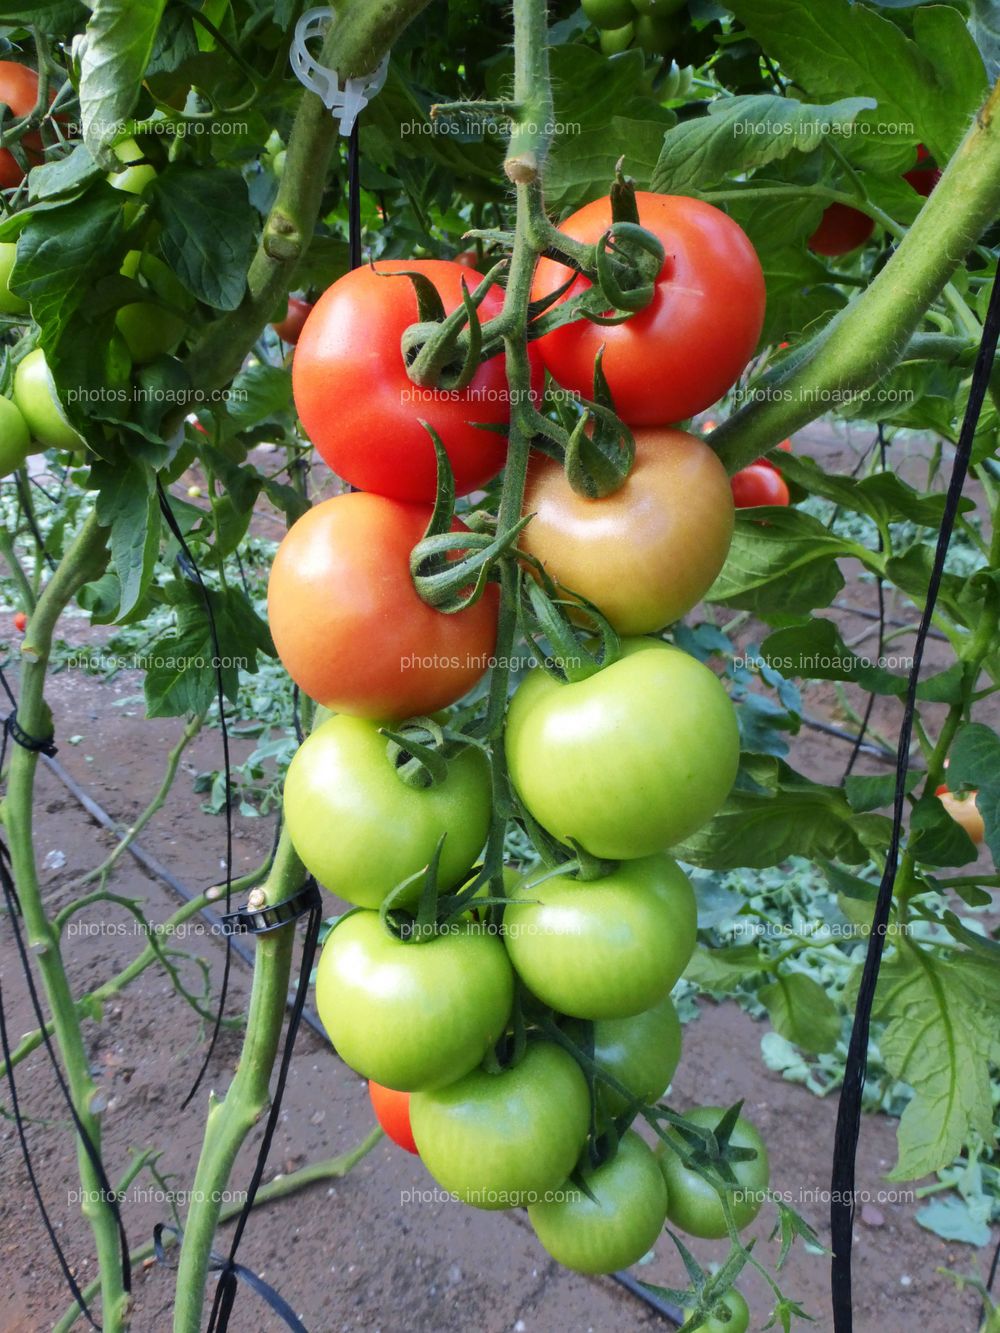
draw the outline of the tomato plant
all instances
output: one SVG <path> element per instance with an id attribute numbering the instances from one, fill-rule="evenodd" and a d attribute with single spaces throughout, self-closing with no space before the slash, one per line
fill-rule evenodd
<path id="1" fill-rule="evenodd" d="M 324 706 L 360 716 L 395 719 L 433 712 L 462 696 L 486 672 L 496 639 L 497 590 L 490 587 L 475 605 L 452 616 L 437 611 L 421 600 L 408 576 L 409 554 L 430 521 L 430 510 L 375 495 L 353 493 L 325 501 L 302 516 L 285 537 L 274 560 L 268 588 L 269 623 L 277 650 L 290 675 L 304 692 Z M 384 569 L 395 569 L 395 578 L 385 578 Z"/>
<path id="2" fill-rule="evenodd" d="M 593 1054 L 597 1065 L 626 1088 L 630 1095 L 643 1103 L 656 1103 L 667 1091 L 681 1057 L 682 1036 L 680 1022 L 672 1000 L 669 995 L 653 1006 L 631 1017 L 602 1019 L 593 1024 Z M 599 1095 L 610 1112 L 617 1115 L 624 1111 L 629 1101 L 611 1086 L 599 1085 Z"/>
<path id="3" fill-rule="evenodd" d="M 609 1273 L 632 1265 L 650 1249 L 662 1230 L 667 1206 L 667 1190 L 651 1149 L 634 1131 L 627 1131 L 612 1158 L 584 1174 L 588 1193 L 567 1180 L 559 1198 L 530 1205 L 528 1211 L 533 1229 L 544 1249 L 563 1266 L 585 1273 Z"/>
<path id="4" fill-rule="evenodd" d="M 724 688 L 708 668 L 679 650 L 649 639 L 625 640 L 620 660 L 582 681 L 560 684 L 539 667 L 522 682 L 511 701 L 504 740 L 511 781 L 531 815 L 557 839 L 574 841 L 596 857 L 644 857 L 672 846 L 704 823 L 723 803 L 735 778 L 739 749 L 736 719 Z M 683 698 L 682 711 L 673 704 Z"/>
<path id="5" fill-rule="evenodd" d="M 875 223 L 868 215 L 850 206 L 835 202 L 829 205 L 824 211 L 819 225 L 809 238 L 809 248 L 818 254 L 828 257 L 839 257 L 852 252 L 869 240 L 874 233 Z"/>
<path id="6" fill-rule="evenodd" d="M 746 1300 L 738 1290 L 732 1289 L 713 1304 L 713 1312 L 692 1327 L 692 1333 L 745 1333 L 749 1326 L 750 1313 Z M 685 1317 L 689 1319 L 694 1315 L 694 1310 L 684 1310 Z"/>
<path id="7" fill-rule="evenodd" d="M 288 299 L 285 315 L 281 320 L 273 322 L 272 326 L 282 341 L 293 345 L 297 344 L 307 318 L 313 307 L 313 303 L 292 294 Z"/>
<path id="8" fill-rule="evenodd" d="M 369 1079 L 368 1088 L 369 1096 L 378 1122 L 388 1138 L 411 1154 L 419 1154 L 412 1132 L 410 1117 L 410 1093 L 389 1089 Z"/>
<path id="9" fill-rule="evenodd" d="M 712 405 L 734 382 L 752 355 L 762 328 L 765 299 L 764 279 L 757 256 L 743 230 L 721 210 L 692 198 L 637 192 L 639 221 L 663 242 L 666 253 L 651 302 L 630 319 L 614 327 L 572 323 L 540 337 L 538 347 L 547 369 L 564 388 L 589 397 L 598 349 L 605 348 L 602 367 L 618 414 L 630 425 L 663 425 L 681 420 Z M 606 197 L 584 207 L 567 219 L 562 228 L 574 240 L 595 245 L 612 224 L 611 208 Z M 564 264 L 544 258 L 538 264 L 531 295 L 537 300 L 553 294 L 574 275 Z M 587 278 L 577 275 L 563 300 L 586 288 Z"/>
<path id="10" fill-rule="evenodd" d="M 6 476 L 22 466 L 32 450 L 32 440 L 26 421 L 19 408 L 10 398 L 0 398 L 0 476 Z"/>
<path id="11" fill-rule="evenodd" d="M 761 461 L 740 470 L 730 478 L 733 501 L 737 509 L 769 505 L 787 506 L 791 501 L 787 485 L 777 470 L 769 462 Z"/>
<path id="12" fill-rule="evenodd" d="M 39 348 L 28 353 L 18 365 L 14 377 L 14 402 L 35 441 L 42 446 L 60 449 L 76 449 L 85 442 L 69 421 L 59 401 L 55 385 L 43 351 Z"/>
<path id="13" fill-rule="evenodd" d="M 414 1093 L 411 1108 L 414 1135 L 422 1160 L 439 1185 L 465 1202 L 486 1209 L 528 1206 L 562 1184 L 573 1169 L 586 1139 L 590 1117 L 590 1100 L 585 1078 L 573 1057 L 552 1043 L 530 1042 L 521 1060 L 497 1073 L 477 1070 L 439 1090 Z"/>

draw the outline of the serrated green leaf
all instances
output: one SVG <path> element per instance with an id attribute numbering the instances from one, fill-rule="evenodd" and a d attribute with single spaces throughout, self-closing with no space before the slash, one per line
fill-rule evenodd
<path id="1" fill-rule="evenodd" d="M 160 512 L 151 468 L 136 460 L 109 462 L 96 459 L 91 468 L 91 484 L 98 486 L 97 509 L 98 522 L 111 529 L 111 564 L 120 586 L 116 620 L 124 620 L 139 602 L 149 586 L 159 550 Z"/>
<path id="2" fill-rule="evenodd" d="M 756 943 L 735 946 L 709 949 L 697 946 L 684 972 L 685 978 L 697 986 L 710 991 L 729 992 L 747 977 L 762 970 L 762 962 Z"/>
<path id="3" fill-rule="evenodd" d="M 894 773 L 872 776 L 850 775 L 844 780 L 845 794 L 852 809 L 859 813 L 891 806 L 894 799 L 896 784 L 896 778 Z M 911 768 L 905 776 L 904 785 L 906 793 L 911 793 L 926 775 L 922 772 Z"/>
<path id="4" fill-rule="evenodd" d="M 97 162 L 110 172 L 116 168 L 116 158 L 109 145 L 119 138 L 136 103 L 161 17 L 167 0 L 96 0 L 86 30 L 86 38 L 80 65 L 80 100 L 84 142 Z"/>
<path id="5" fill-rule="evenodd" d="M 903 1113 L 898 1130 L 899 1159 L 889 1178 L 905 1181 L 927 1175 L 952 1162 L 976 1132 L 988 1144 L 994 1142 L 990 1066 L 1000 1060 L 1000 968 L 968 953 L 939 956 L 908 941 L 883 962 L 876 993 L 874 1015 L 887 1024 L 878 1047 L 889 1073 L 914 1087 L 914 1096 Z"/>
<path id="6" fill-rule="evenodd" d="M 758 614 L 803 612 L 830 603 L 843 586 L 843 578 L 835 563 L 838 556 L 852 553 L 850 544 L 826 529 L 819 521 L 797 509 L 771 508 L 755 510 L 753 519 L 738 515 L 732 545 L 724 568 L 706 596 L 706 600 L 724 602 L 735 607 L 755 610 Z"/>
<path id="7" fill-rule="evenodd" d="M 784 970 L 777 975 L 774 981 L 757 990 L 757 998 L 767 1008 L 772 1025 L 779 1034 L 808 1052 L 818 1054 L 834 1050 L 841 1033 L 841 1019 L 839 1011 L 824 989 L 812 978 L 803 973 Z"/>
<path id="8" fill-rule="evenodd" d="M 709 115 L 686 120 L 667 132 L 651 181 L 651 189 L 664 193 L 698 194 L 729 175 L 737 175 L 784 158 L 794 152 L 809 153 L 821 146 L 832 132 L 840 133 L 853 124 L 860 112 L 877 106 L 871 97 L 853 97 L 828 105 L 816 105 L 770 94 L 723 98 L 709 104 Z"/>
<path id="9" fill-rule="evenodd" d="M 192 295 L 217 310 L 233 310 L 241 303 L 246 287 L 246 274 L 255 245 L 255 217 L 248 198 L 246 184 L 238 172 L 216 168 L 211 171 L 171 163 L 150 186 L 147 194 L 162 223 L 161 248 L 169 267 Z"/>
<path id="10" fill-rule="evenodd" d="M 910 816 L 910 828 L 911 846 L 918 860 L 925 865 L 955 867 L 965 865 L 977 859 L 977 848 L 963 828 L 946 810 L 936 795 L 923 795 L 913 807 Z"/>

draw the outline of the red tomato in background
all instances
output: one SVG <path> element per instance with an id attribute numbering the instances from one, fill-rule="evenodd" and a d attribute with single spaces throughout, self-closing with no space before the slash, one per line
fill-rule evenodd
<path id="1" fill-rule="evenodd" d="M 707 408 L 731 387 L 753 354 L 762 327 L 765 304 L 765 284 L 759 260 L 750 241 L 738 224 L 718 209 L 694 198 L 636 192 L 641 224 L 661 239 L 666 255 L 651 303 L 618 326 L 600 326 L 582 320 L 556 329 L 537 341 L 546 368 L 563 387 L 592 398 L 594 362 L 599 348 L 605 346 L 603 368 L 618 414 L 629 426 L 675 423 Z M 595 244 L 611 224 L 610 201 L 605 197 L 585 206 L 560 225 L 563 232 L 578 240 Z M 542 258 L 537 267 L 532 289 L 534 301 L 550 294 L 569 278 L 572 271 L 558 261 Z M 562 300 L 584 291 L 589 281 L 579 275 Z"/>
<path id="2" fill-rule="evenodd" d="M 425 419 L 438 433 L 450 458 L 458 496 L 486 484 L 504 466 L 507 436 L 481 425 L 506 426 L 509 419 L 509 401 L 503 356 L 494 357 L 481 365 L 470 384 L 461 391 L 440 391 L 415 385 L 408 377 L 400 346 L 406 328 L 418 320 L 418 302 L 409 278 L 385 276 L 413 269 L 433 281 L 448 312 L 461 303 L 462 280 L 472 289 L 479 275 L 458 262 L 441 260 L 389 260 L 345 274 L 319 298 L 303 329 L 293 362 L 293 388 L 296 407 L 307 434 L 330 467 L 351 485 L 399 500 L 432 502 L 436 492 L 436 459 L 431 439 L 420 422 Z M 504 294 L 493 288 L 479 307 L 484 322 L 500 313 Z"/>
<path id="3" fill-rule="evenodd" d="M 484 674 L 496 643 L 498 588 L 491 584 L 476 604 L 455 614 L 444 614 L 420 600 L 409 574 L 409 558 L 430 517 L 431 508 L 358 492 L 328 499 L 305 513 L 286 534 L 273 561 L 268 590 L 268 617 L 276 650 L 292 678 L 306 694 L 328 708 L 355 716 L 396 719 L 429 714 L 459 699 Z"/>
<path id="4" fill-rule="evenodd" d="M 368 1087 L 370 1099 L 378 1122 L 388 1138 L 410 1153 L 418 1155 L 418 1150 L 412 1134 L 410 1122 L 410 1093 L 388 1088 L 369 1079 Z"/>
<path id="5" fill-rule="evenodd" d="M 272 326 L 282 340 L 293 345 L 297 343 L 306 319 L 313 308 L 313 304 L 299 297 L 293 295 L 288 297 L 286 315 L 281 321 L 274 322 Z"/>
<path id="6" fill-rule="evenodd" d="M 34 109 L 38 94 L 38 76 L 35 70 L 13 61 L 0 61 L 0 101 L 8 106 L 11 118 L 22 118 Z M 18 185 L 26 174 L 9 149 L 0 149 L 0 188 L 8 188 Z M 22 141 L 29 163 L 42 161 L 42 141 L 38 131 L 33 131 L 23 137 Z M 50 104 L 55 95 L 54 89 L 49 96 Z"/>
<path id="7" fill-rule="evenodd" d="M 14 614 L 13 621 L 15 629 L 21 633 L 25 632 L 27 625 L 27 614 L 23 611 L 19 611 Z"/>
<path id="8" fill-rule="evenodd" d="M 828 257 L 836 257 L 849 253 L 863 244 L 872 236 L 875 225 L 873 219 L 856 209 L 840 203 L 832 203 L 825 209 L 819 226 L 809 239 L 808 246 L 815 253 Z"/>
<path id="9" fill-rule="evenodd" d="M 920 144 L 917 149 L 917 160 L 915 166 L 903 174 L 903 178 L 922 196 L 927 197 L 931 193 L 941 176 L 941 170 L 932 164 L 925 165 L 931 161 L 929 152 L 924 145 Z"/>
<path id="10" fill-rule="evenodd" d="M 788 487 L 778 471 L 769 463 L 757 462 L 741 470 L 730 478 L 730 482 L 735 506 L 739 509 L 764 505 L 788 506 L 790 502 Z"/>

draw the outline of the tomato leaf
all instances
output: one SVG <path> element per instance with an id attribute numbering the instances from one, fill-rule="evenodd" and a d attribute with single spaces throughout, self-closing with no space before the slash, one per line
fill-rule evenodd
<path id="1" fill-rule="evenodd" d="M 190 293 L 216 310 L 233 310 L 240 304 L 246 287 L 246 274 L 255 244 L 255 222 L 244 181 L 237 171 L 218 169 L 208 172 L 174 163 L 166 168 L 149 187 L 148 196 L 162 223 L 161 249 L 168 264 Z"/>
<path id="2" fill-rule="evenodd" d="M 835 558 L 851 553 L 851 544 L 834 534 L 813 517 L 795 509 L 768 508 L 755 510 L 753 519 L 738 515 L 733 541 L 725 567 L 706 596 L 706 600 L 725 602 L 733 607 L 752 610 L 765 619 L 772 613 L 786 615 L 828 605 L 845 585 Z"/>
<path id="3" fill-rule="evenodd" d="M 925 865 L 953 867 L 965 865 L 977 859 L 977 848 L 964 829 L 946 810 L 937 796 L 930 794 L 921 797 L 911 811 L 910 826 L 912 847 L 917 858 Z"/>
<path id="4" fill-rule="evenodd" d="M 137 605 L 151 582 L 159 549 L 160 515 L 152 468 L 135 460 L 118 460 L 113 463 L 98 459 L 91 466 L 91 484 L 98 488 L 97 509 L 98 522 L 111 528 L 111 563 L 120 587 L 116 620 L 121 622 Z"/>
<path id="5" fill-rule="evenodd" d="M 903 1113 L 898 1130 L 899 1158 L 889 1178 L 903 1181 L 926 1175 L 950 1163 L 960 1153 L 974 1132 L 991 1144 L 994 1137 L 989 1067 L 1000 1059 L 1000 971 L 994 963 L 965 952 L 940 956 L 908 941 L 883 961 L 876 994 L 874 1015 L 887 1024 L 879 1042 L 880 1055 L 892 1076 L 911 1085 L 915 1094 Z M 858 973 L 854 973 L 851 988 L 856 989 Z"/>
<path id="6" fill-rule="evenodd" d="M 686 120 L 667 132 L 652 178 L 651 189 L 665 193 L 698 194 L 726 176 L 746 172 L 788 156 L 791 152 L 809 153 L 820 147 L 833 132 L 843 133 L 862 112 L 878 105 L 872 97 L 852 97 L 827 105 L 816 105 L 772 94 L 729 97 L 712 102 L 707 116 Z"/>
<path id="7" fill-rule="evenodd" d="M 121 167 L 108 145 L 119 137 L 137 101 L 166 0 L 97 0 L 87 25 L 80 67 L 80 100 L 84 142 L 98 163 L 108 172 Z"/>
<path id="8" fill-rule="evenodd" d="M 986 725 L 979 723 L 969 723 L 959 729 L 951 749 L 948 776 L 949 784 L 956 792 L 969 787 L 977 790 L 976 802 L 984 821 L 986 842 L 996 864 L 1000 865 L 1000 737 Z"/>
<path id="9" fill-rule="evenodd" d="M 845 780 L 845 794 L 852 809 L 858 814 L 892 805 L 896 783 L 895 773 L 874 776 L 850 775 Z M 909 769 L 905 779 L 905 791 L 910 793 L 927 774 L 915 769 Z"/>
<path id="10" fill-rule="evenodd" d="M 766 1006 L 773 1027 L 781 1035 L 807 1052 L 818 1054 L 834 1050 L 841 1034 L 841 1019 L 839 1011 L 825 990 L 814 980 L 804 973 L 784 971 L 777 974 L 775 981 L 762 987 L 756 993 L 756 997 Z"/>

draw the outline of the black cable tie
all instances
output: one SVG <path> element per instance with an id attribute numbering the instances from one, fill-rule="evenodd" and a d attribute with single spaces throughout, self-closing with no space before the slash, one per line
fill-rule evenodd
<path id="1" fill-rule="evenodd" d="M 45 738 L 38 738 L 33 736 L 22 727 L 17 720 L 16 711 L 12 711 L 5 720 L 4 725 L 5 729 L 12 740 L 27 751 L 53 757 L 57 754 L 58 748 L 54 742 L 54 733 Z"/>
<path id="2" fill-rule="evenodd" d="M 269 932 L 287 925 L 320 905 L 321 901 L 318 887 L 314 880 L 310 880 L 304 887 L 291 896 L 279 902 L 260 909 L 253 909 L 247 906 L 222 916 L 222 931 L 228 935 L 240 933 L 260 934 Z"/>
<path id="3" fill-rule="evenodd" d="M 228 1277 L 235 1286 L 235 1279 L 243 1281 L 252 1288 L 294 1333 L 308 1333 L 307 1329 L 280 1293 L 249 1268 L 212 1250 L 209 1256 L 209 1270 L 221 1273 L 220 1282 Z M 180 1240 L 183 1234 L 180 1228 L 171 1224 L 159 1223 L 154 1227 L 153 1238 L 154 1253 L 156 1261 L 167 1266 L 167 1252 L 162 1241 L 163 1232 L 171 1232 Z"/>

